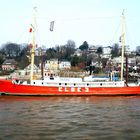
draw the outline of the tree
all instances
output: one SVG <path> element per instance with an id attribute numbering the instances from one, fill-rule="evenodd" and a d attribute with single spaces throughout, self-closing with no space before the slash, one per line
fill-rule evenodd
<path id="1" fill-rule="evenodd" d="M 76 46 L 74 41 L 72 40 L 68 40 L 66 46 L 72 49 L 72 52 L 74 50 Z"/>
<path id="2" fill-rule="evenodd" d="M 102 64 L 103 68 L 105 68 L 107 64 L 108 58 L 103 58 L 102 60 Z"/>
<path id="3" fill-rule="evenodd" d="M 27 55 L 29 55 L 30 51 L 29 45 L 27 44 L 21 44 L 11 43 L 7 43 L 3 45 L 2 46 L 0 52 L 1 52 L 3 59 L 1 62 L 5 59 L 7 58 L 10 59 L 8 58 L 12 59 L 11 58 L 16 60 L 18 63 L 18 67 L 22 69 L 23 68 L 24 68 L 28 65 L 30 60 L 28 59 Z"/>
<path id="4" fill-rule="evenodd" d="M 120 53 L 119 44 L 115 43 L 112 47 L 112 52 L 111 50 L 112 58 L 120 56 Z"/>
<path id="5" fill-rule="evenodd" d="M 103 47 L 102 46 L 98 46 L 96 53 L 100 55 L 103 53 Z"/>
<path id="6" fill-rule="evenodd" d="M 55 49 L 56 48 L 50 48 L 46 50 L 46 59 L 50 59 L 57 58 L 57 54 L 56 56 L 57 52 Z"/>
<path id="7" fill-rule="evenodd" d="M 75 46 L 75 42 L 71 40 L 69 40 L 68 39 L 67 44 L 61 46 L 57 46 L 55 47 L 56 53 L 56 57 L 60 60 L 65 59 L 66 60 L 70 60 L 71 55 L 74 54 L 76 45 Z"/>
<path id="8" fill-rule="evenodd" d="M 22 49 L 19 56 L 15 58 L 17 59 L 16 60 L 18 63 L 18 67 L 22 69 L 23 69 L 27 66 L 28 66 L 31 60 L 30 55 L 30 49 L 29 44 L 21 44 L 20 47 Z"/>
<path id="9" fill-rule="evenodd" d="M 2 54 L 0 54 L 0 66 L 4 61 Z"/>
<path id="10" fill-rule="evenodd" d="M 21 57 L 24 56 L 29 56 L 30 54 L 30 49 L 29 44 L 21 44 L 22 51 L 21 49 L 20 55 Z"/>
<path id="11" fill-rule="evenodd" d="M 80 50 L 87 50 L 89 47 L 88 43 L 86 42 L 88 41 L 84 41 L 82 45 L 80 46 L 79 47 Z"/>
<path id="12" fill-rule="evenodd" d="M 75 46 L 75 42 L 71 40 L 68 40 L 66 46 L 65 44 L 66 48 L 66 52 L 65 59 L 69 60 L 71 55 L 74 54 L 76 45 Z"/>
<path id="13" fill-rule="evenodd" d="M 96 53 L 98 54 L 98 63 L 100 67 L 101 61 L 101 55 L 103 52 L 103 47 L 102 46 L 98 46 Z"/>
<path id="14" fill-rule="evenodd" d="M 75 49 L 76 46 L 74 41 L 70 40 L 68 40 L 66 45 L 67 49 L 68 56 L 69 55 L 70 55 L 74 53 Z"/>
<path id="15" fill-rule="evenodd" d="M 137 46 L 136 49 L 136 55 L 140 55 L 140 46 Z"/>
<path id="16" fill-rule="evenodd" d="M 1 51 L 6 57 L 11 58 L 19 56 L 21 51 L 20 45 L 15 43 L 7 43 L 3 45 Z"/>
<path id="17" fill-rule="evenodd" d="M 73 56 L 71 60 L 71 65 L 73 66 L 77 66 L 79 62 L 79 57 L 77 56 Z"/>

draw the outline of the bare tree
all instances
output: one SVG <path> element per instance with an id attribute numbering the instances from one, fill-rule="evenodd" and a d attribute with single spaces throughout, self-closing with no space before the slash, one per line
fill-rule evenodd
<path id="1" fill-rule="evenodd" d="M 1 51 L 4 55 L 10 58 L 12 57 L 16 57 L 20 55 L 21 49 L 19 44 L 13 43 L 7 43 L 3 45 Z"/>

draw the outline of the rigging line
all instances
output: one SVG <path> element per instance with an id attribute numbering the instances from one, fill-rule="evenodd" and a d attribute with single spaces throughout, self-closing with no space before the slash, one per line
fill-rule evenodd
<path id="1" fill-rule="evenodd" d="M 56 22 L 56 20 L 59 21 L 64 21 L 62 20 L 69 21 L 74 21 L 87 20 L 95 20 L 100 19 L 98 20 L 107 19 L 117 18 L 113 16 L 109 16 L 111 17 L 82 17 L 68 18 L 63 17 L 65 18 L 55 18 L 53 16 L 53 19 L 55 19 Z M 52 20 L 52 18 L 43 17 L 36 17 L 40 19 Z"/>
<path id="2" fill-rule="evenodd" d="M 76 17 L 72 18 L 62 17 L 58 18 L 60 17 L 56 17 L 56 19 L 63 19 L 66 20 L 64 19 L 73 20 L 78 20 L 93 19 L 109 19 L 118 17 L 120 16 L 92 16 L 90 17 Z M 15 19 L 20 19 L 22 16 L 22 19 L 32 18 L 28 15 L 22 14 L 23 15 L 18 16 L 20 15 L 15 16 L 17 15 L 6 17 L 8 16 L 4 17 L 6 16 L 0 16 L 1 19 L 6 20 L 11 20 L 15 21 Z M 139 19 L 135 16 L 134 17 L 130 17 L 126 18 L 130 20 L 128 21 L 134 21 L 135 20 L 140 21 L 140 19 Z M 35 17 L 38 19 L 38 18 L 41 19 L 53 19 L 51 17 L 39 16 Z"/>
<path id="3" fill-rule="evenodd" d="M 25 37 L 28 31 L 29 25 L 27 28 L 26 27 L 24 31 L 23 29 L 23 33 L 22 31 L 21 35 L 19 35 L 18 39 L 17 37 L 17 42 L 18 42 L 23 39 L 21 38 L 24 38 L 24 35 Z M 25 43 L 30 43 L 30 32 L 29 34 L 26 42 L 22 42 Z M 26 39 L 25 38 L 25 40 L 26 40 Z"/>
<path id="4" fill-rule="evenodd" d="M 126 30 L 126 35 L 125 35 L 127 39 L 127 44 L 131 44 L 129 43 L 132 42 L 132 39 L 130 35 L 129 36 L 129 31 L 127 27 L 127 23 L 125 26 Z M 131 48 L 133 46 L 128 46 Z"/>
<path id="5" fill-rule="evenodd" d="M 109 44 L 112 45 L 112 41 L 113 43 L 116 37 L 117 33 L 118 32 L 121 25 L 121 24 L 120 20 L 119 23 L 115 31 L 111 41 Z M 118 42 L 119 40 L 119 35 L 118 37 Z M 120 34 L 121 36 L 121 31 Z"/>
<path id="6" fill-rule="evenodd" d="M 37 48 L 41 46 L 37 46 L 40 45 L 41 45 L 41 40 L 40 33 L 38 29 L 38 21 L 36 19 L 36 42 Z"/>

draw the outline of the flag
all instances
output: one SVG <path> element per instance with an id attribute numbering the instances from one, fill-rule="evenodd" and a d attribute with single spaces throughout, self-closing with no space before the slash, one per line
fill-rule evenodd
<path id="1" fill-rule="evenodd" d="M 50 24 L 50 31 L 53 31 L 54 27 L 54 21 L 51 21 Z"/>
<path id="2" fill-rule="evenodd" d="M 30 26 L 29 32 L 31 33 L 32 32 L 32 28 Z"/>
<path id="3" fill-rule="evenodd" d="M 30 33 L 33 32 L 34 27 L 31 23 L 29 30 Z"/>

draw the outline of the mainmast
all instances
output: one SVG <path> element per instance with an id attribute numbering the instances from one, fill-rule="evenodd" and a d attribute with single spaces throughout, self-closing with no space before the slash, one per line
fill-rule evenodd
<path id="1" fill-rule="evenodd" d="M 35 50 L 36 44 L 35 39 L 36 25 L 36 8 L 38 7 L 34 7 L 33 10 L 33 22 L 32 29 L 33 27 L 32 38 L 32 42 L 31 55 L 31 69 L 30 80 L 33 80 L 34 78 L 34 64 Z"/>
<path id="2" fill-rule="evenodd" d="M 121 62 L 121 81 L 123 81 L 123 77 L 124 63 L 124 54 L 125 40 L 125 36 L 124 38 L 125 32 L 125 20 L 124 11 L 123 9 L 122 18 L 122 33 L 121 37 L 122 47 Z"/>

